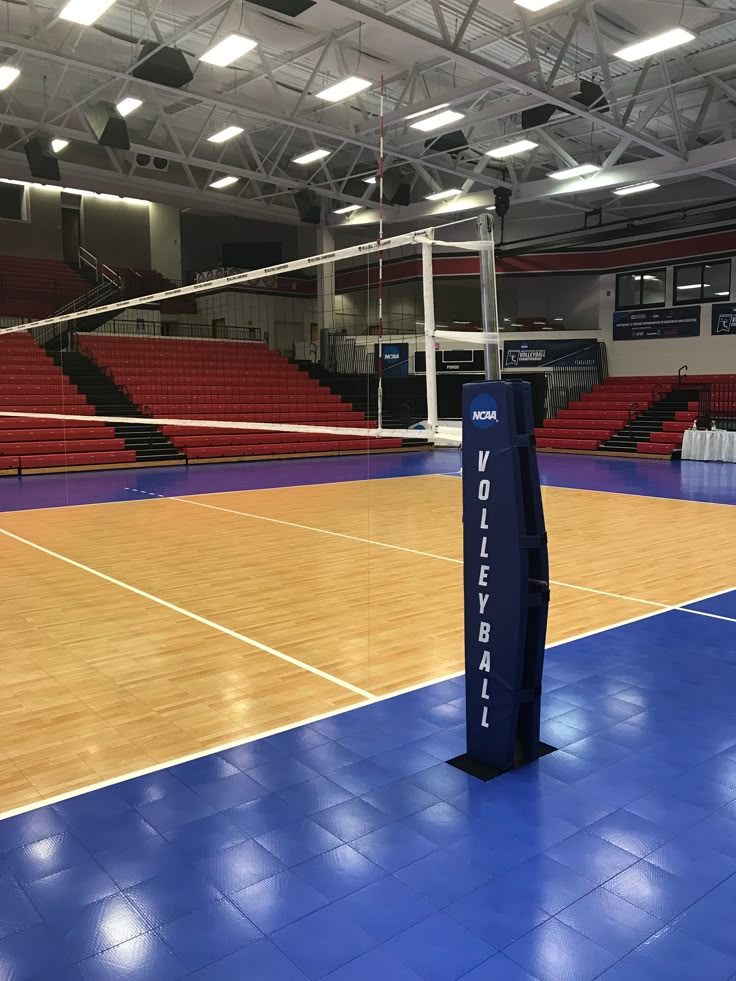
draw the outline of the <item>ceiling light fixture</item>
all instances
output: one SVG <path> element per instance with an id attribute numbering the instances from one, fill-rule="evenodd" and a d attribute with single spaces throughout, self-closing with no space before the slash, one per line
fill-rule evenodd
<path id="1" fill-rule="evenodd" d="M 61 152 L 69 145 L 69 141 L 65 139 L 61 138 L 55 138 L 51 140 L 51 148 L 52 152 L 57 154 Z"/>
<path id="2" fill-rule="evenodd" d="M 361 210 L 361 206 L 356 204 L 352 204 L 347 206 L 334 210 L 334 214 L 341 215 Z"/>
<path id="3" fill-rule="evenodd" d="M 327 88 L 316 94 L 317 98 L 330 102 L 336 103 L 352 96 L 370 87 L 373 83 L 371 81 L 355 76 L 349 76 L 349 77 Z"/>
<path id="4" fill-rule="evenodd" d="M 73 22 L 87 27 L 92 24 L 114 4 L 115 0 L 70 0 L 58 15 L 60 19 Z"/>
<path id="5" fill-rule="evenodd" d="M 711 284 L 705 283 L 695 283 L 693 284 L 686 284 L 676 286 L 677 290 L 683 290 L 700 289 L 702 284 L 702 288 L 710 288 Z"/>
<path id="6" fill-rule="evenodd" d="M 648 181 L 637 184 L 614 189 L 614 193 L 618 196 L 624 196 L 658 188 L 660 185 L 653 181 Z"/>
<path id="7" fill-rule="evenodd" d="M 548 176 L 556 180 L 564 180 L 591 174 L 598 171 L 600 169 L 595 165 L 589 163 L 575 166 L 562 170 L 551 172 Z"/>
<path id="8" fill-rule="evenodd" d="M 330 155 L 330 151 L 323 149 L 315 149 L 292 159 L 292 163 L 303 165 L 311 163 L 324 158 Z"/>
<path id="9" fill-rule="evenodd" d="M 695 39 L 695 35 L 689 31 L 680 27 L 676 27 L 653 37 L 634 43 L 623 48 L 614 53 L 614 57 L 620 58 L 629 62 L 637 61 L 691 41 Z"/>
<path id="10" fill-rule="evenodd" d="M 209 185 L 210 188 L 219 189 L 230 186 L 238 182 L 239 178 L 231 175 L 227 175 L 216 180 Z"/>
<path id="11" fill-rule="evenodd" d="M 231 34 L 202 54 L 198 60 L 206 63 L 222 67 L 229 65 L 257 46 L 258 41 L 236 34 Z"/>
<path id="12" fill-rule="evenodd" d="M 371 175 L 371 176 L 363 178 L 363 182 L 367 184 L 374 185 L 377 183 L 377 178 L 375 175 Z"/>
<path id="13" fill-rule="evenodd" d="M 456 196 L 463 192 L 459 189 L 447 189 L 434 192 L 425 196 L 425 199 L 431 201 L 437 201 Z"/>
<path id="14" fill-rule="evenodd" d="M 714 294 L 717 296 L 728 296 L 730 295 L 730 291 L 726 290 L 724 291 L 718 291 Z"/>
<path id="15" fill-rule="evenodd" d="M 492 150 L 486 151 L 486 155 L 498 159 L 502 159 L 506 157 L 530 151 L 538 146 L 538 144 L 529 140 L 523 139 Z"/>
<path id="16" fill-rule="evenodd" d="M 218 143 L 222 143 L 234 137 L 239 135 L 243 132 L 243 128 L 233 125 L 231 125 L 207 138 L 209 142 Z"/>
<path id="17" fill-rule="evenodd" d="M 121 116 L 125 117 L 137 109 L 143 104 L 142 100 L 132 97 L 127 97 L 117 103 L 116 108 L 118 112 Z"/>
<path id="18" fill-rule="evenodd" d="M 0 67 L 0 90 L 5 90 L 16 80 L 20 73 L 19 69 L 14 67 L 5 65 L 5 66 Z"/>
<path id="19" fill-rule="evenodd" d="M 416 122 L 409 124 L 413 128 L 426 132 L 434 130 L 460 120 L 464 118 L 464 114 L 451 110 L 446 110 L 436 115 L 420 119 Z"/>
<path id="20" fill-rule="evenodd" d="M 559 0 L 513 0 L 514 3 L 530 11 L 536 12 L 561 1 Z"/>
<path id="21" fill-rule="evenodd" d="M 418 118 L 425 115 L 438 112 L 449 107 L 449 103 L 444 103 L 436 106 L 413 113 L 406 117 L 407 120 Z"/>

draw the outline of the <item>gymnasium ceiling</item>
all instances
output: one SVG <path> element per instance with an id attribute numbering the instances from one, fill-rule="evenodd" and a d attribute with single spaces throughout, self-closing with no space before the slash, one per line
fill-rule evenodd
<path id="1" fill-rule="evenodd" d="M 294 17 L 281 12 L 285 0 L 262 0 L 261 4 L 231 0 L 118 0 L 89 27 L 58 19 L 65 0 L 1 0 L 0 11 L 1 62 L 20 68 L 20 77 L 0 95 L 0 176 L 28 179 L 23 142 L 34 134 L 70 141 L 60 158 L 63 185 L 163 201 L 193 210 L 298 222 L 293 192 L 308 186 L 319 199 L 328 222 L 359 224 L 374 219 L 376 188 L 361 180 L 377 172 L 381 75 L 385 78 L 385 162 L 388 173 L 401 173 L 412 186 L 412 204 L 401 209 L 386 207 L 387 220 L 491 206 L 495 187 L 509 188 L 518 214 L 576 218 L 602 206 L 606 216 L 736 196 L 736 2 L 727 0 L 561 0 L 536 14 L 508 0 L 320 0 Z M 127 119 L 131 150 L 100 148 L 84 117 L 84 109 L 100 100 L 116 103 L 127 95 L 143 102 Z M 141 81 L 132 74 L 143 57 L 142 40 L 182 50 L 195 76 L 183 89 Z M 445 103 L 465 117 L 431 133 L 431 138 L 460 129 L 467 145 L 453 153 L 441 152 L 406 120 L 407 115 Z M 695 34 L 694 41 L 631 64 L 614 56 L 621 47 L 680 25 Z M 197 60 L 213 44 L 234 32 L 259 42 L 233 65 L 220 68 Z M 314 94 L 352 74 L 374 83 L 363 93 L 331 106 Z M 485 152 L 522 137 L 539 144 L 533 151 L 504 160 L 491 159 Z M 594 176 L 558 182 L 548 173 L 584 162 L 602 167 Z M 604 111 L 575 100 L 582 80 L 598 83 L 605 99 Z M 654 179 L 661 187 L 634 199 L 614 197 L 612 187 Z M 547 104 L 557 108 L 546 123 L 522 131 L 522 111 Z M 329 149 L 330 157 L 306 167 L 292 163 L 294 157 L 316 148 Z M 232 124 L 243 128 L 241 135 L 218 146 L 206 138 Z M 424 195 L 445 189 L 461 189 L 463 198 L 429 203 Z M 139 166 L 137 154 L 155 155 L 167 161 L 164 171 Z M 231 187 L 216 191 L 208 186 L 224 174 L 239 178 Z M 347 217 L 334 216 L 333 209 L 353 204 L 363 206 Z"/>

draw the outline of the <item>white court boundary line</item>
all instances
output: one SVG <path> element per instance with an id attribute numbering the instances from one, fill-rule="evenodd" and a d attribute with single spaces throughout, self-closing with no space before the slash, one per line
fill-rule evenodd
<path id="1" fill-rule="evenodd" d="M 364 538 L 321 528 L 256 514 L 249 512 L 245 512 L 192 500 L 188 498 L 175 496 L 162 498 L 164 499 L 224 512 L 247 518 L 255 519 L 348 540 L 456 564 L 463 565 L 463 560 L 371 539 Z M 673 608 L 667 604 L 636 598 L 621 594 L 579 585 L 575 585 L 555 580 L 549 580 L 550 584 L 656 607 L 664 610 Z M 237 491 L 224 493 L 241 493 Z"/>
<path id="2" fill-rule="evenodd" d="M 36 803 L 25 805 L 0 813 L 0 821 L 21 814 L 33 811 L 142 776 L 168 769 L 187 762 L 222 752 L 326 719 L 351 712 L 370 704 L 380 702 L 463 676 L 464 670 L 446 675 L 383 695 L 371 697 L 370 701 L 357 703 L 352 706 L 333 710 L 251 736 L 221 744 L 161 763 L 153 765 L 48 798 Z M 700 612 L 680 607 L 668 607 L 623 620 L 607 626 L 588 631 L 545 645 L 545 651 L 644 620 L 677 610 L 688 613 Z M 709 594 L 705 594 L 688 601 L 694 604 L 735 590 L 732 586 Z"/>
<path id="3" fill-rule="evenodd" d="M 352 692 L 372 702 L 376 696 L 331 674 L 275 649 L 256 640 L 145 591 L 101 572 L 4 529 L 0 527 L 0 534 L 74 567 L 188 618 L 287 662 Z"/>

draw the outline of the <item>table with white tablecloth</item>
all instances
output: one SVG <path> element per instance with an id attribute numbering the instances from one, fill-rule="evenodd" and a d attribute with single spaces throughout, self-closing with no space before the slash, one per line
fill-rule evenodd
<path id="1" fill-rule="evenodd" d="M 683 435 L 682 454 L 682 460 L 714 461 L 736 463 L 736 432 L 721 430 L 697 430 L 687 429 Z"/>

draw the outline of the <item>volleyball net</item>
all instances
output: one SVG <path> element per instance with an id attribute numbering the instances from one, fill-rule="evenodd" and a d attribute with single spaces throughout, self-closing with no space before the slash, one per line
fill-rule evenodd
<path id="1" fill-rule="evenodd" d="M 199 275 L 193 283 L 143 295 L 127 296 L 122 282 L 100 282 L 97 294 L 105 301 L 85 306 L 84 298 L 49 316 L 0 328 L 0 356 L 6 371 L 0 390 L 0 428 L 12 437 L 0 449 L 0 463 L 28 450 L 22 429 L 42 436 L 50 427 L 64 442 L 64 454 L 78 456 L 83 431 L 91 438 L 91 423 L 126 428 L 126 447 L 136 444 L 134 426 L 156 431 L 193 460 L 281 453 L 399 448 L 406 439 L 439 445 L 460 441 L 460 384 L 448 395 L 438 383 L 438 374 L 482 374 L 487 363 L 497 377 L 499 342 L 492 236 L 480 240 L 470 219 L 450 226 L 423 229 L 255 270 L 215 270 Z M 28 361 L 30 346 L 45 350 L 44 363 Z M 46 453 L 54 440 L 39 438 Z M 481 282 L 484 262 L 491 278 Z"/>

